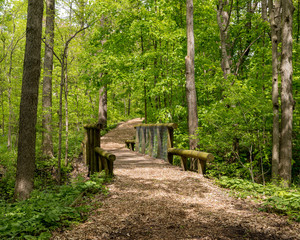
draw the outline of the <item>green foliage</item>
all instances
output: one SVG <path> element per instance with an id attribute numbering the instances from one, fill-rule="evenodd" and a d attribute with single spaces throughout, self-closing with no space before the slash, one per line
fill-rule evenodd
<path id="1" fill-rule="evenodd" d="M 85 196 L 91 197 L 92 195 L 100 192 L 104 194 L 108 192 L 103 184 L 106 180 L 102 175 L 98 174 L 91 177 L 91 180 L 83 181 L 83 179 L 79 179 L 74 183 L 42 191 L 35 190 L 32 194 L 30 199 L 24 201 L 12 203 L 8 203 L 4 201 L 0 201 L 0 239 L 49 239 L 51 235 L 50 232 L 59 227 L 66 227 L 73 223 L 84 221 L 88 213 L 93 206 L 84 203 Z"/>
<path id="2" fill-rule="evenodd" d="M 259 200 L 262 204 L 262 210 L 266 211 L 270 211 L 282 214 L 288 215 L 292 219 L 296 221 L 300 222 L 300 188 L 284 188 L 271 184 L 264 185 L 250 182 L 246 180 L 235 178 L 222 177 L 215 181 L 222 187 L 231 189 L 233 194 L 237 197 L 244 198 L 250 197 Z"/>

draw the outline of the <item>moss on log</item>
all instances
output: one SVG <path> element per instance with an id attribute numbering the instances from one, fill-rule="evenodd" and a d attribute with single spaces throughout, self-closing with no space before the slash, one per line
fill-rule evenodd
<path id="1" fill-rule="evenodd" d="M 99 147 L 96 147 L 95 150 L 96 153 L 105 158 L 109 160 L 110 161 L 115 161 L 116 157 L 116 156 L 112 154 L 107 152 Z"/>
<path id="2" fill-rule="evenodd" d="M 181 149 L 169 148 L 168 151 L 168 153 L 172 154 L 186 157 L 190 157 L 207 161 L 211 161 L 214 160 L 214 156 L 210 153 L 203 152 L 192 150 L 185 150 Z"/>

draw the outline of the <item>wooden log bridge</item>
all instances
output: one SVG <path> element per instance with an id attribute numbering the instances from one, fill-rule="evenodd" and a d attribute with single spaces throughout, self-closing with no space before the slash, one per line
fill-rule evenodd
<path id="1" fill-rule="evenodd" d="M 214 156 L 210 153 L 203 152 L 192 150 L 187 150 L 171 148 L 168 148 L 168 153 L 173 155 L 177 155 L 181 157 L 181 166 L 185 172 L 188 169 L 187 164 L 187 158 L 193 158 L 197 160 L 197 163 L 198 173 L 203 175 L 204 173 L 205 175 L 206 166 L 206 162 L 214 160 Z"/>
<path id="2" fill-rule="evenodd" d="M 187 158 L 193 158 L 197 160 L 197 168 L 199 174 L 205 174 L 206 166 L 206 161 L 212 161 L 215 157 L 210 153 L 203 152 L 192 150 L 186 150 L 173 148 L 173 132 L 176 127 L 177 129 L 177 124 L 171 123 L 166 124 L 140 124 L 135 126 L 136 132 L 136 136 L 135 140 L 126 140 L 125 143 L 130 150 L 138 152 L 149 155 L 156 158 L 161 158 L 168 161 L 171 164 L 173 164 L 173 155 L 177 155 L 181 157 L 181 165 L 184 171 L 188 170 Z"/>
<path id="3" fill-rule="evenodd" d="M 113 175 L 113 163 L 116 159 L 115 155 L 109 153 L 100 148 L 100 133 L 101 125 L 97 124 L 88 124 L 90 125 L 85 125 L 84 127 L 86 131 L 85 141 L 83 151 L 83 156 L 85 160 L 89 170 L 89 175 L 90 175 L 96 172 L 100 172 L 103 170 L 105 171 L 106 175 Z"/>

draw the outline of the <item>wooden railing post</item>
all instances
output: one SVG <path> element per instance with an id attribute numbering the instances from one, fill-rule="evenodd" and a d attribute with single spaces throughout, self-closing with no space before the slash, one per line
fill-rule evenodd
<path id="1" fill-rule="evenodd" d="M 174 128 L 172 127 L 168 127 L 167 130 L 168 138 L 167 142 L 168 140 L 167 145 L 167 149 L 172 148 L 173 148 L 174 131 Z M 168 153 L 168 160 L 170 164 L 173 164 L 173 154 L 170 154 L 168 151 L 167 155 Z"/>
<path id="2" fill-rule="evenodd" d="M 85 125 L 84 127 L 86 130 L 86 138 L 87 136 L 86 144 L 85 148 L 86 147 L 85 151 L 86 155 L 86 164 L 88 165 L 89 171 L 89 175 L 95 173 L 93 172 L 99 171 L 99 166 L 97 158 L 94 150 L 96 146 L 97 147 L 100 147 L 100 125 L 98 124 L 92 124 L 90 125 Z"/>
<path id="3" fill-rule="evenodd" d="M 140 144 L 140 140 L 139 135 L 140 128 L 138 125 L 136 128 L 136 132 L 135 147 L 135 151 L 138 152 L 140 151 L 139 144 Z"/>
<path id="4" fill-rule="evenodd" d="M 162 151 L 161 153 L 162 145 L 162 138 L 161 133 L 162 135 L 161 127 L 157 126 L 156 128 L 157 132 L 157 158 L 159 158 L 159 160 L 162 156 Z"/>

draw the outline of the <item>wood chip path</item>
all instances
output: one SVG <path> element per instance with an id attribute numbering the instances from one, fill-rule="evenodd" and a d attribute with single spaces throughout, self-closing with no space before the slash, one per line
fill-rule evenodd
<path id="1" fill-rule="evenodd" d="M 115 154 L 117 158 L 115 165 L 115 178 L 109 186 L 109 195 L 104 198 L 99 196 L 98 202 L 102 201 L 102 206 L 91 214 L 86 222 L 60 233 L 54 233 L 52 239 L 57 240 L 65 239 L 69 240 L 126 239 L 172 240 L 177 239 L 204 239 L 208 240 L 219 239 L 300 239 L 300 224 L 289 221 L 284 217 L 258 211 L 258 206 L 249 200 L 239 200 L 229 197 L 227 191 L 216 186 L 211 180 L 204 178 L 193 172 L 184 172 L 178 167 L 170 165 L 163 161 L 129 151 L 125 147 L 123 142 L 127 139 L 132 139 L 135 134 L 133 126 L 141 122 L 141 119 L 134 119 L 120 125 L 102 138 L 101 147 Z"/>

